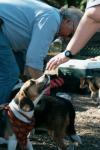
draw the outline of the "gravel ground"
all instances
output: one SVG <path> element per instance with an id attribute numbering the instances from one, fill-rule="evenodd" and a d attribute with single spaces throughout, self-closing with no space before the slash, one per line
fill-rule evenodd
<path id="1" fill-rule="evenodd" d="M 79 135 L 81 136 L 83 143 L 80 147 L 77 148 L 77 150 L 100 150 L 100 109 L 96 106 L 95 102 L 93 102 L 90 98 L 86 96 L 87 97 L 79 96 L 73 96 L 73 100 L 76 110 L 76 128 Z"/>

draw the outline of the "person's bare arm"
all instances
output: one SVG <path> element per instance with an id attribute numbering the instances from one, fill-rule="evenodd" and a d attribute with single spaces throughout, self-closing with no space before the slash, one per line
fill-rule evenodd
<path id="1" fill-rule="evenodd" d="M 80 49 L 84 47 L 85 45 L 89 40 L 100 28 L 100 6 L 96 6 L 96 7 L 89 8 L 85 13 L 82 18 L 76 30 L 74 35 L 70 41 L 66 48 L 66 50 L 70 50 L 73 55 L 74 55 L 80 51 Z M 64 52 L 63 52 L 50 59 L 50 60 L 47 64 L 46 68 L 49 70 L 51 70 L 57 68 L 58 66 L 59 65 L 63 63 L 68 61 L 69 59 L 65 56 Z"/>
<path id="2" fill-rule="evenodd" d="M 77 54 L 75 53 L 79 52 L 79 50 L 85 46 L 85 45 L 89 40 L 100 28 L 100 6 L 96 6 L 96 7 L 89 8 L 85 13 L 81 20 L 77 29 L 74 35 L 69 43 L 66 48 L 67 50 L 71 50 L 72 54 Z"/>

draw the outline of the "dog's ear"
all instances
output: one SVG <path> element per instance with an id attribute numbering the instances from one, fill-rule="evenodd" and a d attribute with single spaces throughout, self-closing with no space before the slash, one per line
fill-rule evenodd
<path id="1" fill-rule="evenodd" d="M 30 111 L 34 109 L 34 105 L 32 101 L 26 97 L 24 97 L 24 99 L 20 101 L 20 108 L 24 111 Z"/>
<path id="2" fill-rule="evenodd" d="M 24 82 L 25 82 L 30 79 L 27 75 L 20 75 L 20 79 Z"/>
<path id="3" fill-rule="evenodd" d="M 30 79 L 30 84 L 31 86 L 35 84 L 35 79 Z"/>
<path id="4" fill-rule="evenodd" d="M 34 79 L 30 79 L 29 82 L 30 82 L 28 86 L 27 84 L 23 90 L 24 94 L 25 92 L 26 97 L 28 97 L 28 91 L 31 86 L 35 84 L 35 80 Z"/>

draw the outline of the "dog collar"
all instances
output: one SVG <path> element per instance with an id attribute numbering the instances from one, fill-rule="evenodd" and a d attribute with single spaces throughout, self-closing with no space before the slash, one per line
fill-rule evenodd
<path id="1" fill-rule="evenodd" d="M 22 121 L 28 123 L 32 122 L 28 119 L 26 118 L 32 118 L 34 114 L 34 110 L 33 110 L 29 112 L 25 112 L 19 108 L 17 104 L 15 103 L 14 98 L 9 104 L 9 106 L 12 111 L 17 118 Z M 22 114 L 23 114 L 23 115 L 22 116 Z M 26 117 L 25 118 L 25 116 L 26 116 Z"/>

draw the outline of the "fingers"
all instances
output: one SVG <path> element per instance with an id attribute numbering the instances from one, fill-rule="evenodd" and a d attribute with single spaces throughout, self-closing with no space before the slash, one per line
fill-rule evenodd
<path id="1" fill-rule="evenodd" d="M 53 70 L 57 68 L 58 66 L 59 65 L 57 60 L 50 60 L 47 64 L 47 65 L 46 69 L 49 70 Z"/>
<path id="2" fill-rule="evenodd" d="M 49 70 L 54 70 L 61 64 L 67 61 L 67 59 L 64 54 L 65 53 L 61 53 L 52 58 L 50 60 L 47 64 L 46 69 Z"/>
<path id="3" fill-rule="evenodd" d="M 50 60 L 47 64 L 46 69 L 49 70 L 53 70 L 57 68 L 60 63 L 60 54 L 57 55 L 50 59 Z"/>

